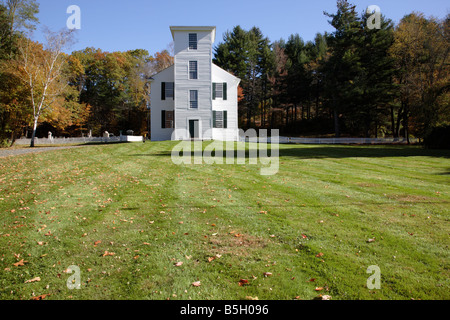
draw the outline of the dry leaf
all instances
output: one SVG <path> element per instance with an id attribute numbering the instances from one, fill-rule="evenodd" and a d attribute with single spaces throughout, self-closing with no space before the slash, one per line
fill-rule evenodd
<path id="1" fill-rule="evenodd" d="M 108 256 L 113 256 L 116 254 L 112 252 L 104 251 L 106 252 L 102 255 L 103 257 Z"/>
<path id="2" fill-rule="evenodd" d="M 240 279 L 239 284 L 239 286 L 242 286 L 247 284 L 250 282 L 246 279 Z"/>
<path id="3" fill-rule="evenodd" d="M 317 257 L 322 257 L 324 255 L 321 251 L 320 253 L 315 256 Z"/>
<path id="4" fill-rule="evenodd" d="M 316 286 L 315 291 L 321 291 L 325 288 L 321 287 L 317 287 Z"/>
<path id="5" fill-rule="evenodd" d="M 183 265 L 183 262 L 176 262 L 178 263 L 174 264 L 174 266 L 179 267 Z"/>
<path id="6" fill-rule="evenodd" d="M 199 281 L 195 282 L 194 283 L 193 281 L 192 286 L 197 287 L 201 286 L 201 282 Z"/>
<path id="7" fill-rule="evenodd" d="M 25 283 L 29 283 L 42 281 L 41 280 L 41 278 L 39 277 L 35 277 L 35 278 L 25 281 Z"/>
<path id="8" fill-rule="evenodd" d="M 26 261 L 24 261 L 23 259 L 18 262 L 13 264 L 15 266 L 22 266 L 26 263 L 28 262 Z"/>
<path id="9" fill-rule="evenodd" d="M 32 297 L 31 300 L 42 300 L 46 298 L 48 296 L 50 296 L 50 294 L 44 294 L 36 297 Z"/>
<path id="10" fill-rule="evenodd" d="M 270 272 L 265 272 L 262 274 L 266 277 L 272 276 L 272 273 Z"/>
<path id="11" fill-rule="evenodd" d="M 215 260 L 215 257 L 210 257 L 209 259 L 208 257 L 208 262 L 213 262 L 211 261 Z"/>
<path id="12" fill-rule="evenodd" d="M 259 300 L 258 297 L 246 296 L 246 300 Z"/>
<path id="13" fill-rule="evenodd" d="M 375 238 L 371 239 L 368 239 L 367 242 L 370 243 L 375 241 Z"/>
<path id="14" fill-rule="evenodd" d="M 94 242 L 94 246 L 96 246 L 102 242 L 102 241 L 99 240 L 99 241 Z"/>

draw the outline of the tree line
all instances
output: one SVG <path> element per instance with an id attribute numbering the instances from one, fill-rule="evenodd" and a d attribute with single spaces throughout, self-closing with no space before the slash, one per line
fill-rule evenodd
<path id="1" fill-rule="evenodd" d="M 247 30 L 237 26 L 224 34 L 223 41 L 214 48 L 214 63 L 242 79 L 239 91 L 239 124 L 241 128 L 279 128 L 283 134 L 309 136 L 351 136 L 408 138 L 412 136 L 422 138 L 436 127 L 450 124 L 449 95 L 449 16 L 440 20 L 415 12 L 406 16 L 396 25 L 387 17 L 381 16 L 380 29 L 369 28 L 370 13 L 358 13 L 355 6 L 343 0 L 338 0 L 336 13 L 324 12 L 324 16 L 334 28 L 334 33 L 317 33 L 314 40 L 305 42 L 299 34 L 293 34 L 286 40 L 270 41 L 257 26 Z M 105 130 L 117 134 L 121 131 L 133 130 L 138 135 L 148 131 L 150 76 L 173 64 L 174 58 L 170 48 L 152 55 L 147 50 L 139 49 L 122 52 L 106 52 L 92 47 L 66 54 L 75 37 L 72 31 L 64 30 L 58 32 L 46 31 L 46 41 L 42 44 L 31 40 L 27 33 L 37 28 L 39 7 L 37 0 L 0 0 L 0 145 L 9 146 L 19 137 L 46 136 L 49 130 L 56 136 L 101 135 Z"/>
<path id="2" fill-rule="evenodd" d="M 152 75 L 173 64 L 173 55 L 170 48 L 156 53 L 153 57 L 147 50 L 139 49 L 122 52 L 105 52 L 100 49 L 90 48 L 66 54 L 74 42 L 74 32 L 66 29 L 59 31 L 44 30 L 46 40 L 43 44 L 30 40 L 29 32 L 36 29 L 39 6 L 35 0 L 0 0 L 0 146 L 9 146 L 19 137 L 25 136 L 33 139 L 30 146 L 34 146 L 34 136 L 46 137 L 49 130 L 55 136 L 77 136 L 86 135 L 101 136 L 105 130 L 117 134 L 131 130 L 138 134 L 144 134 L 148 131 L 147 122 L 150 87 L 149 80 Z"/>
<path id="3" fill-rule="evenodd" d="M 380 29 L 370 28 L 368 21 L 372 15 L 365 12 L 358 14 L 354 5 L 343 0 L 338 0 L 336 13 L 323 13 L 336 31 L 329 33 L 318 33 L 313 41 L 305 42 L 297 33 L 284 40 L 270 42 L 256 26 L 247 31 L 237 26 L 225 34 L 222 42 L 215 49 L 215 63 L 242 79 L 243 98 L 240 102 L 240 126 L 247 127 L 280 128 L 283 134 L 300 135 L 345 135 L 369 137 L 423 137 L 435 127 L 450 123 L 449 96 L 449 15 L 444 19 L 426 18 L 423 14 L 414 12 L 406 16 L 396 25 L 388 18 L 381 16 Z"/>

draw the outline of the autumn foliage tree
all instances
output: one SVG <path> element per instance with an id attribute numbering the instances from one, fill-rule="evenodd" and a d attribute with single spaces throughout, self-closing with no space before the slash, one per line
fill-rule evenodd
<path id="1" fill-rule="evenodd" d="M 63 77 L 63 69 L 67 59 L 64 50 L 70 45 L 73 38 L 72 31 L 63 30 L 59 32 L 46 31 L 46 43 L 45 47 L 26 38 L 21 39 L 18 46 L 20 54 L 14 62 L 17 68 L 17 74 L 29 90 L 33 119 L 33 130 L 30 147 L 34 147 L 37 127 L 42 114 L 52 107 L 58 97 L 59 98 L 67 85 L 67 83 Z"/>
<path id="2" fill-rule="evenodd" d="M 402 123 L 407 137 L 410 130 L 416 136 L 423 136 L 436 126 L 450 123 L 449 94 L 450 85 L 449 64 L 450 42 L 450 14 L 442 22 L 434 18 L 426 18 L 420 13 L 412 13 L 401 20 L 395 31 L 395 41 L 391 49 L 391 53 L 396 62 L 398 70 L 395 80 L 399 86 L 400 96 L 398 102 L 398 111 L 396 131 L 399 135 L 400 122 Z"/>

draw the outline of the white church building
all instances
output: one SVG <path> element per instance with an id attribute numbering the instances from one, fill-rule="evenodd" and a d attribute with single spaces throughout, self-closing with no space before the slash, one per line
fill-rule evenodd
<path id="1" fill-rule="evenodd" d="M 172 26 L 171 30 L 174 42 L 174 65 L 153 76 L 151 80 L 151 141 L 157 141 L 199 139 L 204 140 L 237 140 L 239 136 L 238 125 L 238 87 L 241 80 L 212 63 L 213 54 L 212 49 L 216 34 L 216 28 L 208 26 Z"/>

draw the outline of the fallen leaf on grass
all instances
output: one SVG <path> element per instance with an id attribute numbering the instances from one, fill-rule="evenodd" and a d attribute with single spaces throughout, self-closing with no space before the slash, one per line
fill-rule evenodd
<path id="1" fill-rule="evenodd" d="M 258 297 L 246 296 L 246 300 L 259 300 L 259 298 Z"/>
<path id="2" fill-rule="evenodd" d="M 263 273 L 264 277 L 267 277 L 272 276 L 272 273 L 270 272 L 265 272 Z"/>
<path id="3" fill-rule="evenodd" d="M 370 243 L 375 241 L 375 238 L 371 238 L 373 239 L 368 239 L 367 242 Z"/>
<path id="4" fill-rule="evenodd" d="M 41 278 L 39 277 L 35 277 L 35 278 L 25 281 L 25 283 L 29 283 L 42 281 L 41 280 Z"/>
<path id="5" fill-rule="evenodd" d="M 249 284 L 249 281 L 246 279 L 240 279 L 239 284 L 239 286 L 243 286 Z"/>
<path id="6" fill-rule="evenodd" d="M 174 264 L 174 266 L 179 267 L 183 265 L 183 262 L 178 262 Z"/>
<path id="7" fill-rule="evenodd" d="M 42 300 L 46 298 L 48 296 L 50 296 L 50 294 L 44 294 L 36 297 L 32 297 L 31 300 Z"/>
<path id="8" fill-rule="evenodd" d="M 320 253 L 315 256 L 317 257 L 322 257 L 324 255 L 321 251 Z"/>
<path id="9" fill-rule="evenodd" d="M 193 281 L 192 286 L 197 287 L 201 286 L 201 282 L 199 281 L 195 282 L 194 283 Z"/>
<path id="10" fill-rule="evenodd" d="M 104 251 L 106 252 L 102 255 L 103 257 L 108 256 L 113 256 L 116 254 L 112 252 Z"/>
<path id="11" fill-rule="evenodd" d="M 325 288 L 321 287 L 317 287 L 316 286 L 315 291 L 321 291 Z"/>
<path id="12" fill-rule="evenodd" d="M 209 259 L 208 257 L 208 262 L 211 262 L 217 258 L 215 257 L 210 257 Z"/>
<path id="13" fill-rule="evenodd" d="M 94 246 L 96 246 L 102 242 L 102 241 L 99 240 L 99 241 L 94 242 Z"/>
<path id="14" fill-rule="evenodd" d="M 27 261 L 24 261 L 23 259 L 18 262 L 13 264 L 13 265 L 17 267 L 19 266 L 23 266 L 26 262 L 27 264 Z"/>

